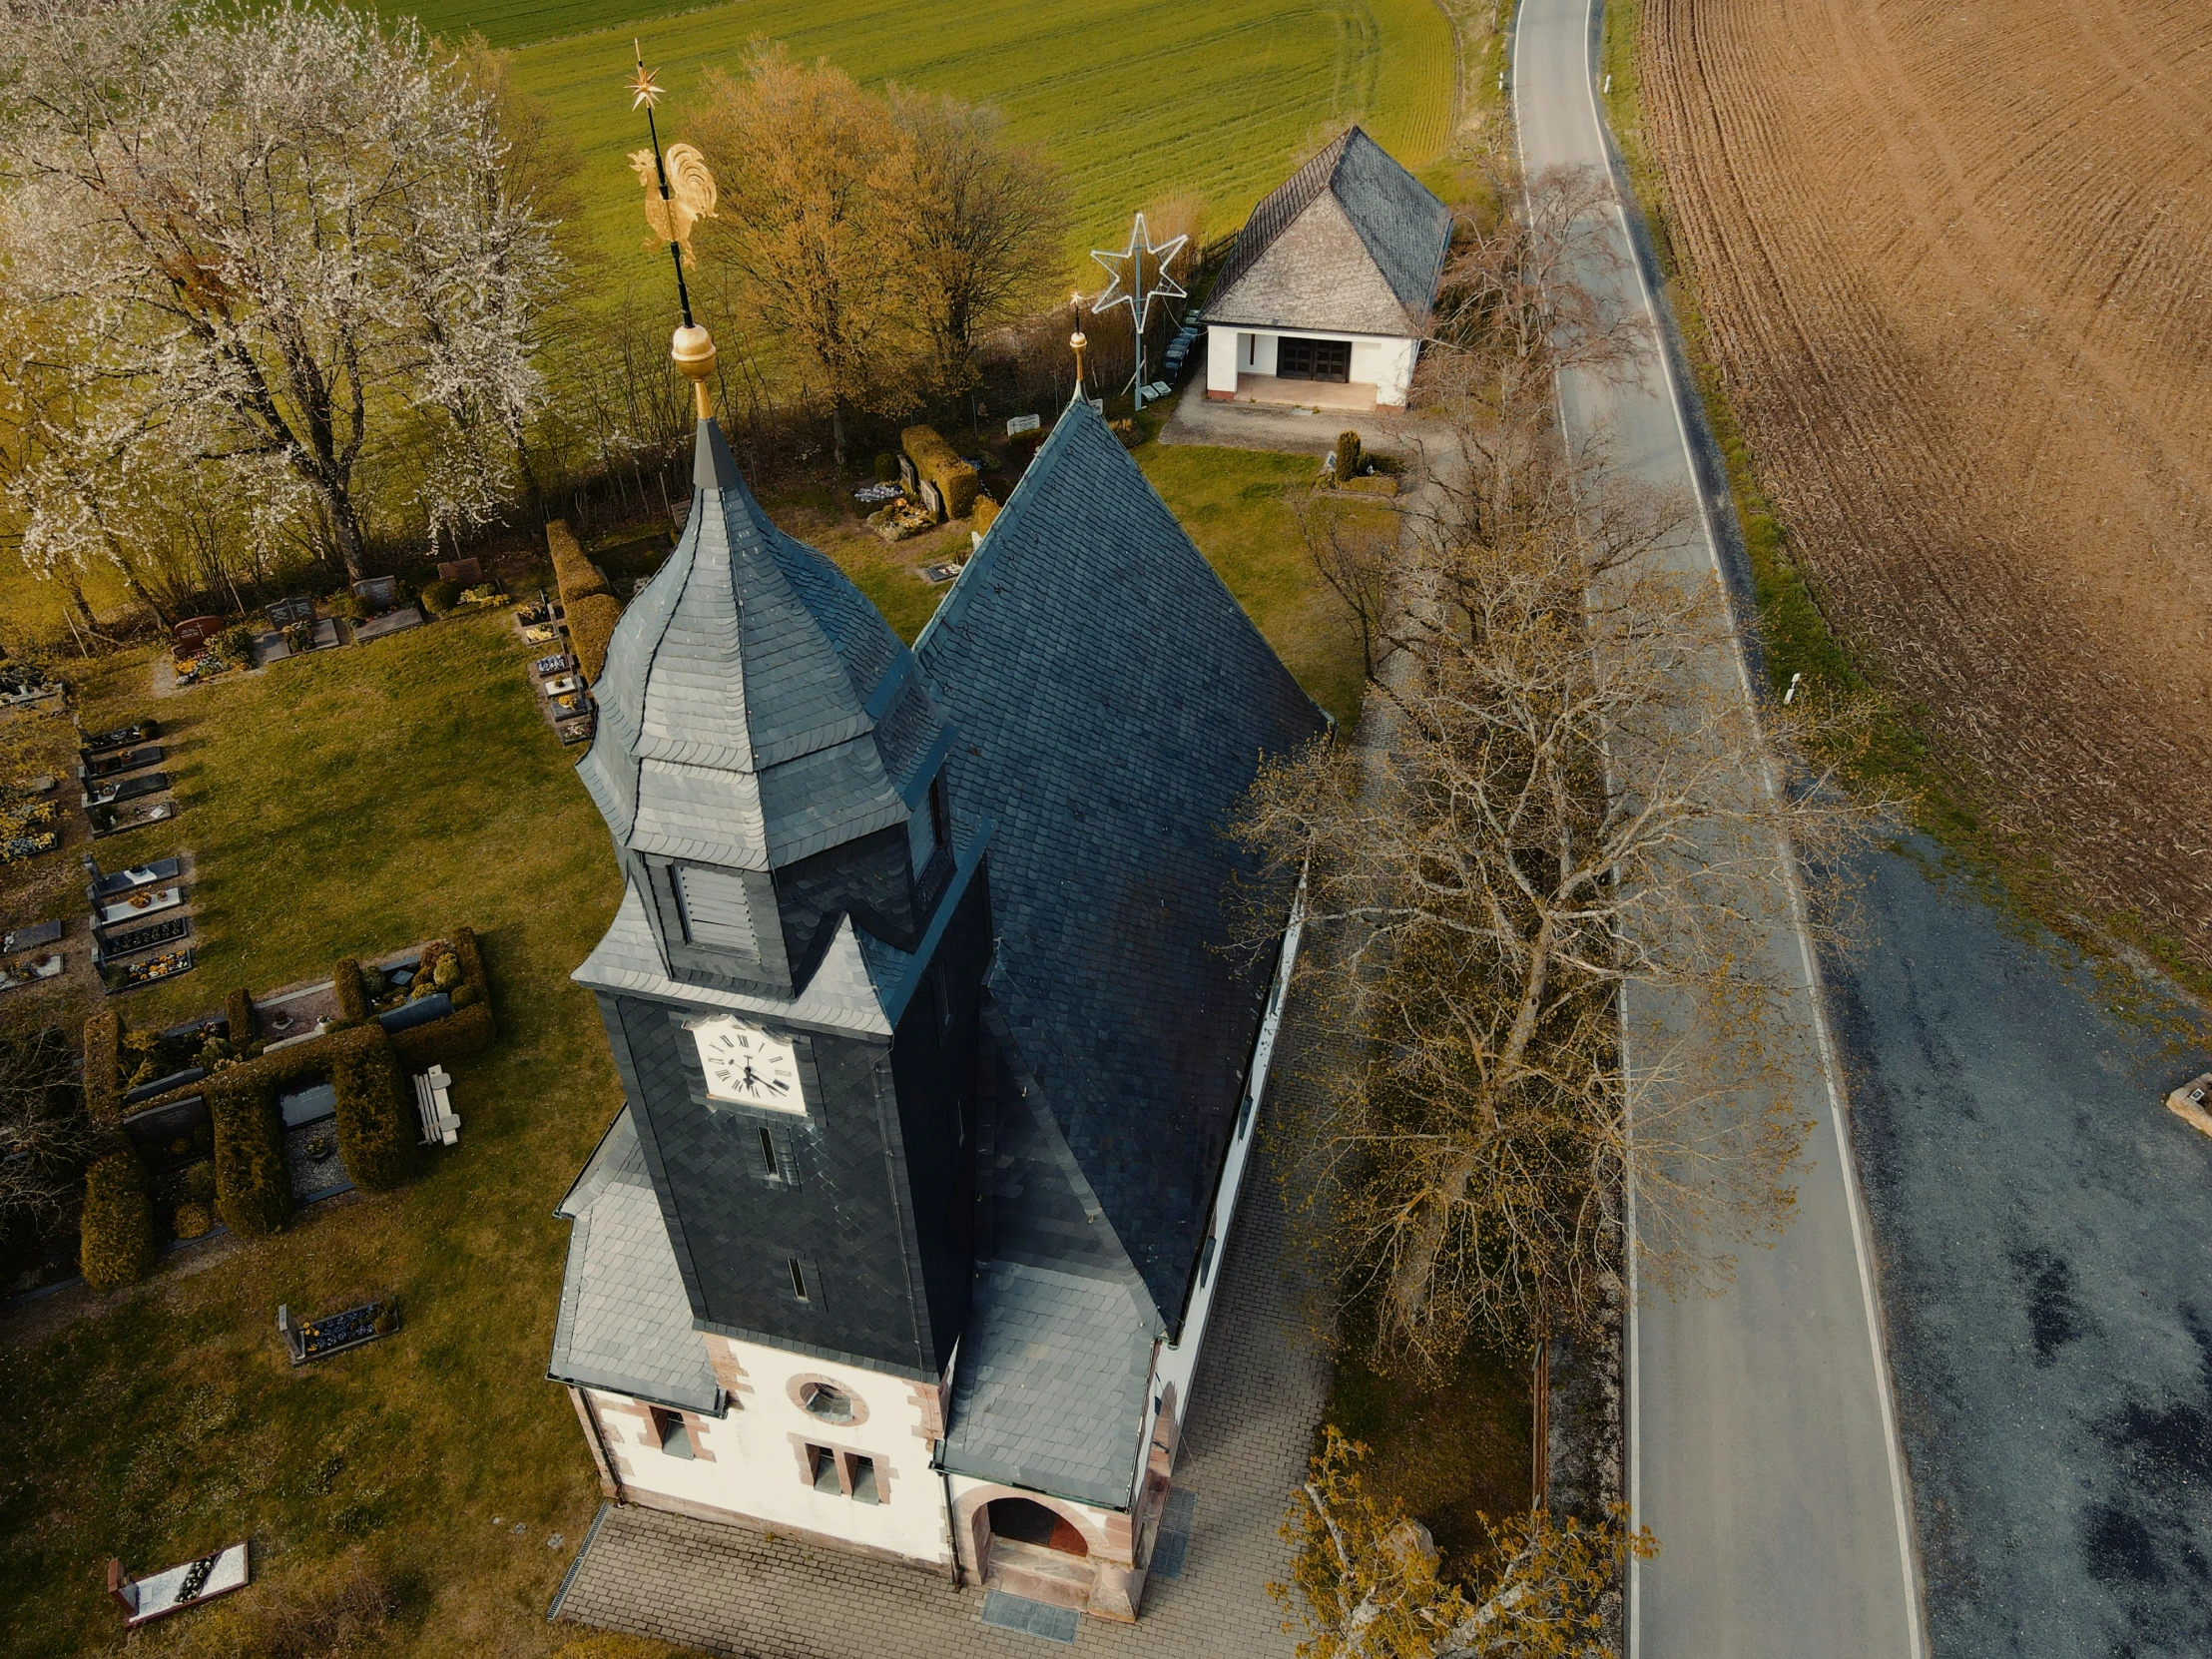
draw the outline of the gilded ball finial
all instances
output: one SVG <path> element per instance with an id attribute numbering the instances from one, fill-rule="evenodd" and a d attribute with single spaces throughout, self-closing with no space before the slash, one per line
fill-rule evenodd
<path id="1" fill-rule="evenodd" d="M 703 420 L 712 418 L 713 406 L 708 381 L 713 372 L 716 359 L 716 348 L 707 329 L 696 324 L 686 324 L 676 329 L 672 337 L 671 356 L 679 370 L 694 383 L 696 417 Z"/>
<path id="2" fill-rule="evenodd" d="M 1084 352 L 1087 345 L 1087 336 L 1079 327 L 1071 333 L 1069 342 L 1075 357 L 1076 366 L 1075 375 L 1077 391 L 1079 395 L 1083 392 Z"/>

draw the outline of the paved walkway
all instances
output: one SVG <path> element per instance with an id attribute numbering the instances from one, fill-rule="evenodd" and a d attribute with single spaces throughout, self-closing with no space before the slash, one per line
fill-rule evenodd
<path id="1" fill-rule="evenodd" d="M 1133 1656 L 1289 1656 L 1294 1645 L 1265 1586 L 1285 1573 L 1288 1556 L 1276 1530 L 1321 1416 L 1330 1369 L 1304 1323 L 1302 1266 L 1288 1258 L 1288 1231 L 1276 1179 L 1263 1156 L 1251 1170 L 1227 1254 L 1223 1297 L 1200 1364 L 1176 1486 L 1198 1500 L 1182 1576 L 1148 1583 L 1139 1622 L 1131 1628 L 1084 1617 L 1072 1651 Z M 980 1625 L 985 1594 L 909 1569 L 638 1507 L 612 1509 L 583 1554 L 561 1608 L 561 1618 L 753 1659 L 875 1659 L 890 1651 L 946 1659 L 975 1655 L 1047 1656 L 1061 1648 L 1043 1639 Z"/>
<path id="2" fill-rule="evenodd" d="M 1359 430 L 1370 446 L 1392 450 L 1403 447 L 1406 436 L 1422 426 L 1399 410 L 1327 408 L 1318 410 L 1302 406 L 1208 400 L 1202 376 L 1195 376 L 1177 396 L 1174 409 L 1157 437 L 1162 444 L 1230 447 L 1320 455 L 1333 452 L 1339 433 L 1348 427 Z"/>

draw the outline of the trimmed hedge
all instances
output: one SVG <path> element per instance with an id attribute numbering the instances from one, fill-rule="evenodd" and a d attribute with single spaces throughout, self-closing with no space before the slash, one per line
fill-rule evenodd
<path id="1" fill-rule="evenodd" d="M 331 1066 L 338 1149 L 354 1187 L 365 1193 L 384 1193 L 402 1184 L 416 1172 L 417 1128 L 403 1089 L 407 1086 L 391 1042 L 379 1026 L 365 1027 Z"/>
<path id="2" fill-rule="evenodd" d="M 608 594 L 602 593 L 566 602 L 566 614 L 572 653 L 587 684 L 596 684 L 601 676 L 612 634 L 622 614 L 622 605 Z"/>
<path id="3" fill-rule="evenodd" d="M 232 1068 L 211 1081 L 205 1093 L 215 1132 L 216 1210 L 226 1226 L 241 1237 L 260 1237 L 279 1230 L 292 1214 L 292 1192 L 276 1104 L 276 1083 L 267 1075 L 241 1075 L 258 1072 L 264 1061 Z M 286 1060 L 297 1050 L 286 1050 L 272 1058 Z"/>
<path id="4" fill-rule="evenodd" d="M 370 1005 L 363 986 L 360 962 L 352 958 L 343 958 L 335 963 L 332 970 L 334 992 L 341 1017 L 351 1021 L 358 1021 L 369 1017 Z"/>
<path id="5" fill-rule="evenodd" d="M 971 529 L 977 534 L 986 533 L 1001 510 L 1000 505 L 986 492 L 978 494 L 971 509 L 970 521 Z"/>
<path id="6" fill-rule="evenodd" d="M 981 486 L 976 471 L 929 425 L 915 425 L 901 431 L 901 445 L 920 478 L 935 485 L 941 497 L 943 510 L 947 518 L 967 518 Z"/>
<path id="7" fill-rule="evenodd" d="M 462 981 L 451 989 L 455 1012 L 434 1022 L 389 1035 L 393 1053 L 410 1071 L 483 1049 L 498 1040 L 498 1028 L 490 1005 L 488 980 L 477 938 L 472 929 L 461 925 L 446 934 L 462 972 Z"/>
<path id="8" fill-rule="evenodd" d="M 547 545 L 563 605 L 572 609 L 579 600 L 592 596 L 604 596 L 610 593 L 606 577 L 599 567 L 585 556 L 577 540 L 564 521 L 555 519 L 546 526 Z"/>
<path id="9" fill-rule="evenodd" d="M 225 1015 L 228 1026 L 228 1038 L 234 1055 L 242 1055 L 247 1046 L 255 1040 L 255 1017 L 251 993 L 242 987 L 228 993 L 225 1000 Z"/>
<path id="10" fill-rule="evenodd" d="M 87 1169 L 85 1199 L 82 1214 L 80 1264 L 85 1280 L 96 1288 L 108 1291 L 144 1278 L 152 1269 L 156 1256 L 152 1211 L 144 1171 L 135 1152 L 126 1147 L 105 1153 Z"/>
<path id="11" fill-rule="evenodd" d="M 104 1130 L 117 1128 L 122 1120 L 122 1083 L 120 1074 L 123 1028 L 120 1012 L 111 1006 L 100 1008 L 87 1019 L 84 1029 L 84 1092 L 89 1115 L 96 1126 Z"/>

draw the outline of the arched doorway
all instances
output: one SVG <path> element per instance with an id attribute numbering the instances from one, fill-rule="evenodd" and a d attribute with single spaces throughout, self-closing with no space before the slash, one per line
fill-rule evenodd
<path id="1" fill-rule="evenodd" d="M 987 1506 L 988 1526 L 993 1538 L 1049 1550 L 1076 1557 L 1088 1557 L 1088 1544 L 1081 1531 L 1063 1516 L 1043 1505 L 1025 1498 L 1010 1497 L 993 1500 Z"/>

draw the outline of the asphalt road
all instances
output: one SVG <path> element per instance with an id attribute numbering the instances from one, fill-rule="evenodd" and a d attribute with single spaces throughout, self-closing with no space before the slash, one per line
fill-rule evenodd
<path id="1" fill-rule="evenodd" d="M 1767 894 L 1763 936 L 1749 954 L 1781 995 L 1761 1044 L 1789 1060 L 1793 1107 L 1812 1123 L 1794 1222 L 1773 1248 L 1746 1253 L 1733 1284 L 1719 1297 L 1637 1296 L 1629 1335 L 1629 1490 L 1638 1517 L 1659 1536 L 1660 1556 L 1631 1572 L 1628 1634 L 1632 1659 L 1918 1659 L 1923 1644 L 1905 1497 L 1865 1234 L 1846 1143 L 1841 1084 L 1810 962 L 1786 899 Z M 1593 84 L 1595 0 L 1521 0 L 1514 49 L 1515 112 L 1525 170 L 1609 167 Z M 1571 442 L 1602 436 L 1610 464 L 1661 490 L 1697 497 L 1700 489 L 1670 371 L 1654 343 L 1637 384 L 1569 374 L 1560 385 L 1562 413 Z M 1667 1088 L 1641 1054 L 1712 1055 L 1718 1042 L 1697 1003 L 1631 986 L 1626 1011 L 1632 1069 L 1646 1068 L 1643 1089 Z M 1670 554 L 1675 569 L 1721 585 L 1722 571 L 1702 505 L 1694 529 Z M 1632 261 L 1626 220 L 1614 213 L 1604 222 L 1622 257 L 1623 271 L 1597 276 L 1628 310 L 1650 305 Z M 1713 652 L 1699 670 L 1715 695 L 1750 696 L 1741 650 Z"/>
<path id="2" fill-rule="evenodd" d="M 2200 1656 L 2212 1653 L 2212 1142 L 2162 1109 L 2163 1092 L 2204 1064 L 2204 1033 L 2118 1020 L 2108 992 L 2055 941 L 2006 927 L 1982 902 L 1897 855 L 1872 859 L 1861 958 L 1832 967 L 1841 1042 L 1852 1072 L 1856 1140 L 1877 1243 L 1928 1595 L 1931 1646 L 1947 1659 L 2024 1655 Z"/>

